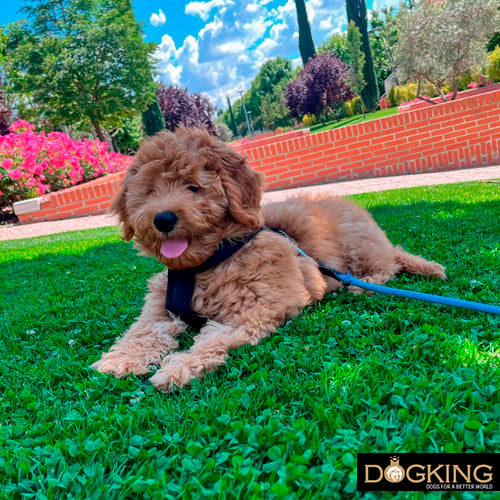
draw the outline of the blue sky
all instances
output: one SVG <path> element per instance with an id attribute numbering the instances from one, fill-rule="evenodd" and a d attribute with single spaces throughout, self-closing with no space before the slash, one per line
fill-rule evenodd
<path id="1" fill-rule="evenodd" d="M 219 107 L 224 107 L 226 94 L 233 100 L 237 99 L 239 90 L 246 90 L 262 64 L 267 60 L 281 55 L 288 57 L 296 64 L 300 63 L 295 5 L 294 0 L 214 0 L 196 1 L 160 0 L 134 0 L 133 4 L 137 19 L 143 23 L 146 40 L 159 43 L 157 54 L 159 79 L 166 84 L 174 83 L 188 88 L 190 92 L 204 92 L 214 99 Z M 319 45 L 334 33 L 346 29 L 345 0 L 305 0 L 315 45 Z M 20 0 L 5 0 L 0 11 L 0 24 L 4 25 L 22 18 L 18 11 L 22 3 Z M 397 5 L 400 0 L 367 0 L 368 9 L 378 9 L 385 5 Z"/>

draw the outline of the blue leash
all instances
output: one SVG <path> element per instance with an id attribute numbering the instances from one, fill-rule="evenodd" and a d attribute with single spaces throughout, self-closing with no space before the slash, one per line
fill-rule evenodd
<path id="1" fill-rule="evenodd" d="M 370 291 L 429 302 L 450 306 L 459 307 L 492 314 L 500 315 L 500 306 L 485 304 L 448 297 L 439 296 L 418 292 L 398 289 L 381 285 L 378 285 L 365 282 L 349 274 L 343 274 L 324 264 L 318 263 L 319 270 L 324 274 L 340 281 L 348 285 L 353 285 Z"/>
<path id="2" fill-rule="evenodd" d="M 428 294 L 424 293 L 398 289 L 382 285 L 378 285 L 365 282 L 353 276 L 348 272 L 344 274 L 322 263 L 316 261 L 297 246 L 296 242 L 286 233 L 280 229 L 270 229 L 283 235 L 292 242 L 299 253 L 313 262 L 317 265 L 322 274 L 333 278 L 347 285 L 353 285 L 373 292 L 391 295 L 444 305 L 463 308 L 491 314 L 500 315 L 500 306 L 485 304 L 459 299 Z"/>

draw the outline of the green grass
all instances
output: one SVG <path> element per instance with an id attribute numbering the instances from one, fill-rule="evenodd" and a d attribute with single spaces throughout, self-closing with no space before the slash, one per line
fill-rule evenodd
<path id="1" fill-rule="evenodd" d="M 372 120 L 395 114 L 399 111 L 397 107 L 387 109 L 381 110 L 371 113 L 366 113 L 364 120 L 362 115 L 356 115 L 351 117 L 347 117 L 342 119 L 338 121 L 331 122 L 327 124 L 322 124 L 316 125 L 310 128 L 311 133 L 323 132 L 328 130 L 366 121 Z"/>
<path id="2" fill-rule="evenodd" d="M 0 498 L 50 498 L 115 499 L 158 498 L 327 499 L 361 497 L 356 491 L 356 452 L 500 452 L 499 350 L 498 317 L 385 296 L 356 296 L 342 292 L 312 307 L 255 347 L 245 347 L 233 352 L 226 366 L 191 386 L 167 396 L 154 390 L 145 377 L 120 380 L 91 371 L 88 367 L 131 323 L 140 311 L 147 278 L 161 267 L 153 260 L 137 256 L 131 245 L 120 241 L 114 228 L 95 230 L 0 243 L 0 286 L 2 301 L 0 324 Z M 499 235 L 500 195 L 496 184 L 475 183 L 382 192 L 354 197 L 370 210 L 394 243 L 446 265 L 449 278 L 445 283 L 403 274 L 391 285 L 490 303 L 499 303 Z M 481 498 L 481 494 L 463 492 L 452 498 Z M 367 494 L 363 498 L 393 498 L 394 494 Z M 438 498 L 438 493 L 428 493 L 425 498 Z M 414 493 L 411 498 L 423 498 L 424 494 Z M 409 498 L 404 491 L 395 498 Z"/>

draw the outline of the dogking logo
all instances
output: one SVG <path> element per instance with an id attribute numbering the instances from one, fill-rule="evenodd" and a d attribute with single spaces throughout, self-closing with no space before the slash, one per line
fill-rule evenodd
<path id="1" fill-rule="evenodd" d="M 432 490 L 443 491 L 497 491 L 500 486 L 500 462 L 498 454 L 432 454 L 405 453 L 396 455 L 384 453 L 376 454 L 358 453 L 357 474 L 358 483 L 356 488 L 360 491 L 428 491 Z"/>
<path id="2" fill-rule="evenodd" d="M 391 457 L 391 463 L 384 471 L 384 475 L 387 480 L 392 483 L 398 483 L 403 480 L 405 476 L 405 472 L 403 468 L 399 464 L 399 457 Z"/>

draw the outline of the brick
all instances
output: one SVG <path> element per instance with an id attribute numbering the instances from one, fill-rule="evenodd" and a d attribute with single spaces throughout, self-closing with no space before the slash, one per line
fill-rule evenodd
<path id="1" fill-rule="evenodd" d="M 99 210 L 98 206 L 92 206 L 94 205 L 90 206 L 86 206 L 82 208 L 78 209 L 72 210 L 72 213 L 74 216 L 91 215 L 95 213 L 95 211 Z"/>
<path id="2" fill-rule="evenodd" d="M 288 163 L 287 162 L 286 166 L 281 166 L 281 168 L 275 168 L 267 170 L 268 173 L 275 175 L 280 175 L 285 174 L 290 172 L 290 167 Z M 276 167 L 278 167 L 277 164 Z"/>
<path id="3" fill-rule="evenodd" d="M 301 168 L 300 171 L 301 174 L 309 174 L 313 177 L 319 176 L 319 172 L 323 171 L 322 167 L 319 165 L 312 165 L 310 166 Z"/>
<path id="4" fill-rule="evenodd" d="M 85 201 L 81 201 L 79 202 L 67 205 L 63 205 L 60 207 L 60 210 L 68 211 L 72 211 L 76 209 L 79 209 L 86 206 Z"/>

